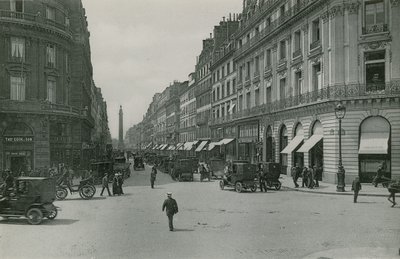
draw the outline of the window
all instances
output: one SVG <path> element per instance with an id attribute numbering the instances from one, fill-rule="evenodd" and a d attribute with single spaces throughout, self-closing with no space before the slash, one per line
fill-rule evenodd
<path id="1" fill-rule="evenodd" d="M 302 82 L 302 73 L 303 72 L 299 71 L 295 73 L 295 87 L 294 91 L 295 91 L 294 95 L 297 96 L 301 94 Z"/>
<path id="2" fill-rule="evenodd" d="M 365 3 L 365 23 L 366 27 L 378 24 L 383 24 L 385 21 L 384 7 L 384 3 L 383 0 L 378 0 L 374 1 L 370 1 Z"/>
<path id="3" fill-rule="evenodd" d="M 230 74 L 230 68 L 231 64 L 229 61 L 226 66 L 227 70 L 227 75 Z"/>
<path id="4" fill-rule="evenodd" d="M 222 106 L 221 111 L 221 117 L 224 117 L 225 115 L 225 108 L 226 107 Z"/>
<path id="5" fill-rule="evenodd" d="M 269 68 L 271 67 L 271 49 L 268 49 L 266 52 L 266 67 Z"/>
<path id="6" fill-rule="evenodd" d="M 222 71 L 222 77 L 221 75 L 222 79 L 225 75 L 225 68 L 223 65 L 221 69 Z"/>
<path id="7" fill-rule="evenodd" d="M 366 85 L 366 91 L 368 92 L 377 91 L 381 91 L 385 90 L 385 52 L 384 50 L 378 51 L 365 53 Z"/>
<path id="8" fill-rule="evenodd" d="M 11 76 L 10 79 L 10 86 L 11 84 L 10 93 L 10 98 L 11 100 L 24 101 L 25 99 L 25 78 L 21 77 L 15 77 Z"/>
<path id="9" fill-rule="evenodd" d="M 259 89 L 256 89 L 255 92 L 255 106 L 259 106 L 260 102 L 260 93 Z"/>
<path id="10" fill-rule="evenodd" d="M 238 106 L 239 104 L 238 110 L 243 110 L 243 95 L 239 95 L 239 101 Z"/>
<path id="11" fill-rule="evenodd" d="M 51 103 L 56 103 L 56 79 L 53 77 L 49 77 L 47 81 L 47 100 Z"/>
<path id="12" fill-rule="evenodd" d="M 65 53 L 65 70 L 68 74 L 69 72 L 69 57 L 68 53 Z"/>
<path id="13" fill-rule="evenodd" d="M 246 79 L 247 81 L 250 77 L 251 71 L 251 63 L 249 62 L 247 62 L 247 66 Z"/>
<path id="14" fill-rule="evenodd" d="M 301 49 L 301 34 L 300 30 L 299 30 L 295 32 L 294 37 L 294 50 L 295 52 Z"/>
<path id="15" fill-rule="evenodd" d="M 22 18 L 22 14 L 24 11 L 24 4 L 23 0 L 11 0 L 10 3 L 10 9 L 12 13 L 11 12 L 11 17 L 16 18 Z"/>
<path id="16" fill-rule="evenodd" d="M 69 105 L 69 98 L 70 92 L 70 88 L 69 84 L 67 84 L 65 90 L 65 100 L 64 98 L 65 102 L 65 105 Z"/>
<path id="17" fill-rule="evenodd" d="M 243 80 L 243 66 L 240 66 L 239 69 L 239 82 L 242 82 Z"/>
<path id="18" fill-rule="evenodd" d="M 266 91 L 266 103 L 271 103 L 272 98 L 271 94 L 272 96 L 271 90 L 271 86 L 269 86 L 271 85 L 267 86 Z"/>
<path id="19" fill-rule="evenodd" d="M 47 6 L 46 9 L 46 18 L 49 20 L 55 21 L 55 9 L 51 7 Z"/>
<path id="20" fill-rule="evenodd" d="M 320 65 L 320 63 L 316 63 L 318 64 L 313 65 L 313 90 L 315 91 L 321 88 L 322 84 L 321 63 Z"/>
<path id="21" fill-rule="evenodd" d="M 47 46 L 46 52 L 47 62 L 47 66 L 50 67 L 55 67 L 56 59 L 56 50 L 55 45 L 49 44 Z"/>
<path id="22" fill-rule="evenodd" d="M 285 89 L 286 91 L 286 78 L 282 78 L 280 81 L 280 100 L 284 100 L 286 96 Z"/>
<path id="23" fill-rule="evenodd" d="M 17 60 L 22 61 L 25 59 L 25 40 L 24 38 L 20 38 L 12 37 L 11 40 L 11 56 L 13 60 Z"/>
<path id="24" fill-rule="evenodd" d="M 280 60 L 286 59 L 286 42 L 287 41 L 284 40 L 280 41 Z"/>
<path id="25" fill-rule="evenodd" d="M 271 24 L 271 17 L 268 17 L 266 20 L 266 27 L 269 27 Z"/>
<path id="26" fill-rule="evenodd" d="M 285 14 L 285 5 L 282 5 L 280 8 L 280 17 L 283 17 Z"/>
<path id="27" fill-rule="evenodd" d="M 221 98 L 224 98 L 225 94 L 225 85 L 226 84 L 222 83 L 221 90 Z"/>
<path id="28" fill-rule="evenodd" d="M 251 105 L 251 97 L 250 92 L 246 94 L 246 108 L 249 109 L 250 109 Z"/>
<path id="29" fill-rule="evenodd" d="M 319 19 L 317 19 L 312 22 L 312 42 L 316 42 L 320 40 L 320 23 Z"/>
<path id="30" fill-rule="evenodd" d="M 221 99 L 220 98 L 220 88 L 218 87 L 216 88 L 217 92 L 217 100 Z"/>
<path id="31" fill-rule="evenodd" d="M 230 81 L 227 81 L 226 86 L 226 94 L 228 97 L 231 93 L 230 86 Z"/>
<path id="32" fill-rule="evenodd" d="M 259 74 L 260 73 L 259 68 L 259 62 L 260 64 L 259 60 L 259 56 L 255 57 L 255 74 Z"/>

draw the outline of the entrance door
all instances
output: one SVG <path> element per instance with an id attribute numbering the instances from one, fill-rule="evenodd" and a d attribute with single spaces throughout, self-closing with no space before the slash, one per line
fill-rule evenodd
<path id="1" fill-rule="evenodd" d="M 16 157 L 11 157 L 10 162 L 10 169 L 13 174 L 19 176 L 22 171 L 25 172 L 26 172 L 27 166 L 26 162 L 26 158 L 23 156 L 18 156 Z"/>

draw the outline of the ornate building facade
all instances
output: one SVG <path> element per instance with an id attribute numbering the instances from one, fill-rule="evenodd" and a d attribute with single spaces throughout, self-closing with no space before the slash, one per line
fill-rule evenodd
<path id="1" fill-rule="evenodd" d="M 0 144 L 0 168 L 4 169 L 9 168 L 15 172 L 28 171 L 36 169 L 43 169 L 63 164 L 77 168 L 85 167 L 95 153 L 93 138 L 95 127 L 94 115 L 100 112 L 104 118 L 106 111 L 106 105 L 98 106 L 96 95 L 96 88 L 93 83 L 90 56 L 89 33 L 84 9 L 80 0 L 64 1 L 31 1 L 12 0 L 0 2 L 0 131 L 2 137 Z M 98 107 L 102 111 L 95 111 Z M 109 127 L 102 127 L 107 131 Z"/>

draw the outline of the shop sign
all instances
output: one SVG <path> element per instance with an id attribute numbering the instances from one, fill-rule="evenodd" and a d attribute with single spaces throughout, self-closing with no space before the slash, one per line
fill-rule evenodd
<path id="1" fill-rule="evenodd" d="M 9 143 L 18 143 L 33 142 L 33 137 L 25 137 L 21 136 L 21 137 L 16 136 L 14 137 L 4 137 L 4 142 Z"/>

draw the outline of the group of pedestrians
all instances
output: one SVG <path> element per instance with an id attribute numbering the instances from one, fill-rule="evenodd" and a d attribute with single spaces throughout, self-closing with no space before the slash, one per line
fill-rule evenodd
<path id="1" fill-rule="evenodd" d="M 295 188 L 299 188 L 300 187 L 298 183 L 297 182 L 300 177 L 302 178 L 302 188 L 306 187 L 312 189 L 315 187 L 319 187 L 319 183 L 322 179 L 322 168 L 323 167 L 314 165 L 313 167 L 310 166 L 301 168 L 297 162 L 296 165 L 292 168 L 291 173 L 295 187 Z"/>
<path id="2" fill-rule="evenodd" d="M 120 173 L 115 173 L 115 174 L 112 181 L 112 195 L 109 188 L 109 178 L 107 173 L 103 176 L 102 181 L 102 190 L 100 194 L 100 196 L 104 196 L 103 195 L 104 190 L 107 190 L 109 196 L 117 195 L 119 196 L 123 194 L 124 194 L 122 186 L 124 181 L 123 180 L 123 175 Z"/>

